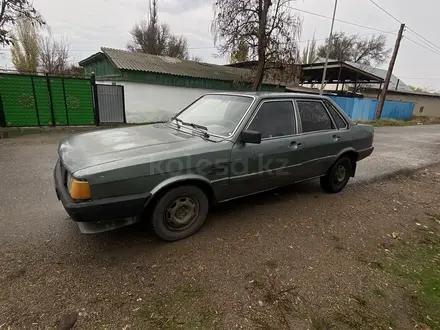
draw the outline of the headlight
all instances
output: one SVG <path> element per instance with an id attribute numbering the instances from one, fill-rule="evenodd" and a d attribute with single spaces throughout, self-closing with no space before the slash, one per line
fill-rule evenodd
<path id="1" fill-rule="evenodd" d="M 79 180 L 74 178 L 69 174 L 68 173 L 67 181 L 67 185 L 69 193 L 72 199 L 79 200 L 87 200 L 91 198 L 91 195 L 90 186 L 87 181 L 83 180 Z"/>

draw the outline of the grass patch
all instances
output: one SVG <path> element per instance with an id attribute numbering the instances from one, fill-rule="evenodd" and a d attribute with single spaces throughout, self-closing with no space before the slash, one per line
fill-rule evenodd
<path id="1" fill-rule="evenodd" d="M 435 233 L 424 233 L 421 239 L 413 243 L 402 244 L 390 259 L 385 269 L 400 278 L 405 286 L 412 292 L 412 296 L 418 308 L 420 321 L 427 324 L 433 329 L 440 329 L 440 236 Z"/>
<path id="2" fill-rule="evenodd" d="M 407 120 L 387 119 L 378 119 L 370 121 L 355 121 L 358 123 L 363 124 L 367 124 L 371 125 L 375 127 L 394 126 L 404 126 L 425 125 L 440 124 L 440 118 L 423 116 L 414 117 Z"/>
<path id="3" fill-rule="evenodd" d="M 383 298 L 385 298 L 387 296 L 385 292 L 381 289 L 379 288 L 377 288 L 373 290 L 373 294 L 378 297 Z"/>
<path id="4" fill-rule="evenodd" d="M 153 296 L 145 303 L 141 307 L 138 312 L 139 317 L 148 324 L 148 329 L 176 330 L 176 329 L 199 330 L 207 330 L 216 329 L 219 316 L 217 312 L 210 304 L 207 296 L 207 292 L 200 287 L 190 282 L 184 282 L 171 291 Z"/>

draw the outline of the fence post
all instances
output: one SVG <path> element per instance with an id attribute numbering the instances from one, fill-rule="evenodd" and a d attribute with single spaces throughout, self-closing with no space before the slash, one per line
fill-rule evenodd
<path id="1" fill-rule="evenodd" d="M 121 86 L 122 90 L 122 96 L 123 112 L 123 117 L 124 123 L 127 123 L 126 118 L 125 100 L 125 90 L 124 86 Z"/>
<path id="2" fill-rule="evenodd" d="M 3 105 L 1 96 L 1 92 L 0 95 L 0 127 L 6 127 L 6 121 Z"/>
<path id="3" fill-rule="evenodd" d="M 67 126 L 69 126 L 69 119 L 67 103 L 66 92 L 65 87 L 64 78 L 62 78 L 62 84 L 64 100 L 65 107 L 66 113 L 66 118 Z"/>
<path id="4" fill-rule="evenodd" d="M 56 124 L 55 120 L 54 109 L 52 97 L 51 87 L 50 82 L 50 78 L 48 73 L 45 73 L 47 86 L 49 95 L 50 105 L 51 114 L 52 120 L 52 126 L 55 126 Z"/>
<path id="5" fill-rule="evenodd" d="M 31 76 L 31 81 L 33 93 L 34 101 L 37 117 L 38 126 L 41 126 L 39 114 L 39 110 L 38 107 L 36 95 L 34 81 L 33 76 Z"/>
<path id="6" fill-rule="evenodd" d="M 94 73 L 92 73 L 91 78 L 92 90 L 93 94 L 94 106 L 94 111 L 95 125 L 98 126 L 99 126 L 100 121 L 99 114 L 99 109 L 98 92 L 96 82 L 96 78 Z"/>

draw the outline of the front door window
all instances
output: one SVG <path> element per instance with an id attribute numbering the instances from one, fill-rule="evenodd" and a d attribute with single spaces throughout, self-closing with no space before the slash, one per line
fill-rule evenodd
<path id="1" fill-rule="evenodd" d="M 295 134 L 295 130 L 294 109 L 291 101 L 267 101 L 262 104 L 257 113 L 248 127 L 249 130 L 257 131 L 261 133 L 263 139 L 287 136 Z"/>

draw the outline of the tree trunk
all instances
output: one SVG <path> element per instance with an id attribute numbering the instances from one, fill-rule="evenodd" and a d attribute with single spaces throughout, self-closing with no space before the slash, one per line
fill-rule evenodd
<path id="1" fill-rule="evenodd" d="M 263 80 L 265 63 L 265 60 L 264 51 L 262 56 L 259 55 L 259 58 L 256 72 L 252 88 L 253 91 L 258 91 L 260 88 Z"/>
<path id="2" fill-rule="evenodd" d="M 269 0 L 259 0 L 259 9 L 258 7 L 259 15 L 259 20 L 258 43 L 258 62 L 257 69 L 254 80 L 252 88 L 253 91 L 258 91 L 260 88 L 263 80 L 265 65 L 265 59 L 266 37 L 266 31 L 267 15 L 271 1 Z"/>

